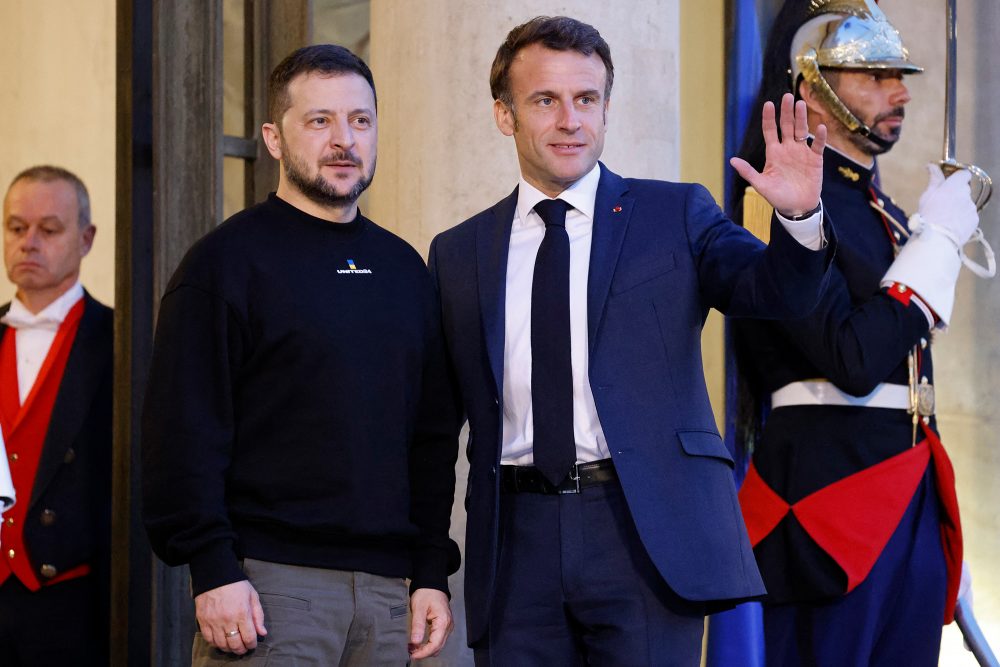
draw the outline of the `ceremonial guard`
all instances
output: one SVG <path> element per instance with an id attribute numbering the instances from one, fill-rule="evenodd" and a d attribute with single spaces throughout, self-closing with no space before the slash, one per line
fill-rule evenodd
<path id="1" fill-rule="evenodd" d="M 978 215 L 970 197 L 968 171 L 959 171 L 946 178 L 937 165 L 929 165 L 930 183 L 920 200 L 917 214 L 910 218 L 880 189 L 875 156 L 889 150 L 899 137 L 909 95 L 902 77 L 922 70 L 911 62 L 896 30 L 872 0 L 790 0 L 778 17 L 770 42 L 760 99 L 775 99 L 791 88 L 808 105 L 810 129 L 823 122 L 830 131 L 824 159 L 823 205 L 840 241 L 830 285 L 817 309 L 807 318 L 777 322 L 739 321 L 734 324 L 741 368 L 759 406 L 771 406 L 762 430 L 741 426 L 754 442 L 752 464 L 739 496 L 749 534 L 768 592 L 764 616 L 768 665 L 937 665 L 942 625 L 953 617 L 962 559 L 962 541 L 952 468 L 935 427 L 931 332 L 949 323 L 963 247 L 978 227 Z M 764 152 L 751 131 L 741 155 L 759 168 Z M 755 200 L 751 191 L 744 205 L 749 227 Z M 758 419 L 762 410 L 743 410 Z"/>

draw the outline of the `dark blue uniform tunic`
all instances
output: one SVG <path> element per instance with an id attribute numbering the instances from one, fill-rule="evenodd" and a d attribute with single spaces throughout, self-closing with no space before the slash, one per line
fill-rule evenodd
<path id="1" fill-rule="evenodd" d="M 938 529 L 938 508 L 932 467 L 928 466 L 900 521 L 868 576 L 848 594 L 848 575 L 830 554 L 835 548 L 819 546 L 791 511 L 755 544 L 755 552 L 769 595 L 765 618 L 769 664 L 877 664 L 882 658 L 901 664 L 935 664 L 945 601 L 945 565 Z M 848 395 L 865 396 L 881 383 L 908 384 L 907 353 L 917 345 L 920 351 L 920 375 L 933 382 L 927 316 L 913 303 L 907 305 L 889 295 L 879 284 L 894 258 L 893 238 L 896 231 L 870 203 L 877 200 L 893 218 L 905 226 L 906 216 L 873 182 L 873 173 L 829 148 L 824 155 L 823 205 L 837 233 L 839 245 L 829 288 L 814 312 L 806 319 L 777 322 L 738 320 L 734 324 L 741 365 L 757 397 L 766 400 L 772 392 L 794 381 L 827 379 Z M 910 450 L 914 442 L 912 416 L 903 409 L 824 405 L 781 406 L 770 413 L 752 457 L 758 478 L 790 505 L 850 476 Z M 911 597 L 915 585 L 924 592 L 915 605 Z M 759 500 L 740 495 L 744 504 Z M 891 633 L 905 630 L 896 641 Z"/>

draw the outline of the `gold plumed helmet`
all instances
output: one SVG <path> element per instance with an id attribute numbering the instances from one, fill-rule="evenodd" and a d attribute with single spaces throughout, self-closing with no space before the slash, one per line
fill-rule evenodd
<path id="1" fill-rule="evenodd" d="M 924 70 L 912 62 L 898 32 L 885 15 L 872 0 L 811 0 L 808 20 L 795 33 L 790 50 L 791 70 L 793 89 L 800 75 L 835 117 L 850 130 L 859 133 L 881 145 L 885 142 L 876 135 L 843 104 L 821 73 L 823 67 L 854 70 L 889 69 L 910 73 L 918 73 Z"/>

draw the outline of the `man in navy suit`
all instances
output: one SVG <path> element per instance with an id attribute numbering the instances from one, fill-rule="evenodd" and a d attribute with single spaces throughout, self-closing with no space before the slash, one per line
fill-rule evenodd
<path id="1" fill-rule="evenodd" d="M 539 17 L 512 30 L 499 50 L 490 75 L 497 126 L 516 144 L 522 177 L 511 196 L 434 239 L 429 262 L 440 293 L 446 341 L 470 425 L 466 589 L 468 635 L 479 665 L 698 664 L 705 611 L 765 593 L 741 519 L 731 475 L 732 460 L 717 432 L 704 381 L 699 347 L 701 328 L 710 306 L 736 316 L 797 317 L 807 314 L 820 293 L 833 248 L 831 230 L 823 230 L 819 201 L 825 128 L 809 147 L 804 106 L 793 110 L 791 96 L 782 101 L 779 139 L 773 104 L 764 109 L 769 162 L 760 175 L 740 160 L 735 166 L 780 212 L 768 249 L 726 218 L 701 186 L 622 178 L 600 165 L 613 72 L 609 48 L 595 28 L 568 17 Z"/>

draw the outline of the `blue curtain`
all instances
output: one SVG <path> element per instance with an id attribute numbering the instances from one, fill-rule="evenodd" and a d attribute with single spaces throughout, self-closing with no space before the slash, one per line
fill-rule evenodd
<path id="1" fill-rule="evenodd" d="M 739 150 L 757 94 L 762 74 L 762 32 L 755 0 L 727 0 L 727 21 L 725 155 L 727 159 Z M 708 667 L 729 667 L 735 665 L 754 667 L 764 667 L 764 651 L 762 609 L 758 603 L 746 603 L 728 611 L 712 615 L 709 622 L 706 662 Z M 737 440 L 735 427 L 737 386 L 734 354 L 730 330 L 727 325 L 725 334 L 726 354 L 726 404 L 725 408 L 726 444 L 734 456 L 736 463 L 734 474 L 737 487 L 742 483 L 749 461 L 748 454 Z M 732 201 L 733 170 L 727 166 L 725 172 L 725 201 Z"/>

